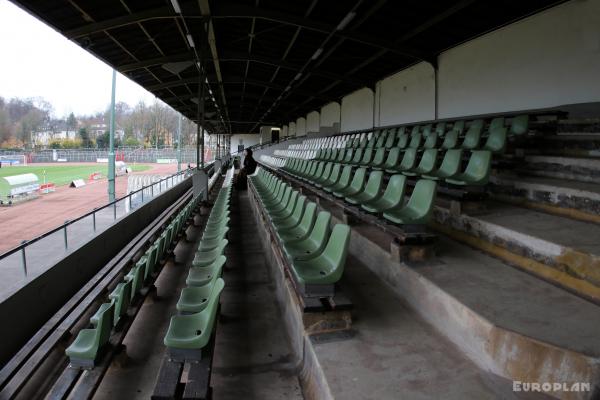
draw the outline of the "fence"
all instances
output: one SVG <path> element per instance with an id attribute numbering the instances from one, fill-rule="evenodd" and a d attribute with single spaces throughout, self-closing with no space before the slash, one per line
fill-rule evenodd
<path id="1" fill-rule="evenodd" d="M 28 277 L 38 275 L 64 257 L 66 253 L 79 247 L 110 226 L 117 220 L 181 182 L 192 173 L 193 169 L 187 169 L 170 176 L 148 183 L 137 190 L 132 191 L 125 196 L 109 203 L 75 219 L 66 221 L 60 226 L 33 239 L 24 242 L 20 245 L 0 255 L 0 298 L 21 286 Z M 210 175 L 213 169 L 211 163 L 205 166 L 204 170 Z"/>

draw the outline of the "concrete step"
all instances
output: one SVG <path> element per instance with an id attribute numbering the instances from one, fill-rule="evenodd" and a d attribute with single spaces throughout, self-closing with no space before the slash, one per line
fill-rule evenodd
<path id="1" fill-rule="evenodd" d="M 517 206 L 490 201 L 486 203 L 486 209 L 477 211 L 464 211 L 461 215 L 454 214 L 447 209 L 438 206 L 434 212 L 436 228 L 453 237 L 490 253 L 532 273 L 585 297 L 600 303 L 600 225 L 571 219 Z"/>
<path id="2" fill-rule="evenodd" d="M 373 242 L 368 229 L 353 227 L 351 253 L 385 282 L 423 318 L 460 348 L 462 352 L 482 369 L 509 380 L 533 382 L 588 382 L 592 390 L 600 390 L 600 342 L 597 338 L 600 333 L 600 307 L 591 302 L 511 266 L 498 259 L 447 238 L 440 238 L 437 250 L 438 256 L 436 261 L 411 266 L 392 262 L 384 248 Z M 577 393 L 559 391 L 550 393 L 554 397 L 565 399 L 591 399 L 595 394 L 591 391 Z"/>
<path id="3" fill-rule="evenodd" d="M 587 182 L 600 183 L 600 159 L 592 158 L 571 157 L 540 155 L 526 155 L 522 164 L 517 167 L 517 172 L 524 175 L 535 176 L 541 176 L 555 178 L 574 180 L 582 182 Z"/>
<path id="4" fill-rule="evenodd" d="M 525 207 L 537 209 L 550 213 L 589 222 L 600 223 L 600 188 L 597 184 L 556 178 L 524 176 L 515 174 L 503 173 L 492 177 L 493 184 L 488 187 L 493 198 Z"/>

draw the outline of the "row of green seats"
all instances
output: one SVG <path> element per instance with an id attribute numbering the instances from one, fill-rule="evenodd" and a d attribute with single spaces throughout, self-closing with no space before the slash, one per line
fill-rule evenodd
<path id="1" fill-rule="evenodd" d="M 498 146 L 497 142 L 505 142 L 507 136 L 518 136 L 527 133 L 529 129 L 529 115 L 520 115 L 512 118 L 511 123 L 507 125 L 505 117 L 498 117 L 491 120 L 487 127 L 483 119 L 478 119 L 471 121 L 466 132 L 467 120 L 460 120 L 453 123 L 445 122 L 438 122 L 434 129 L 432 124 L 418 125 L 412 127 L 410 137 L 407 135 L 409 128 L 405 126 L 380 130 L 376 130 L 368 140 L 366 134 L 346 141 L 346 148 L 374 148 L 411 147 L 418 148 L 422 146 L 426 148 L 435 148 L 438 138 L 443 139 L 442 147 L 447 149 L 459 147 L 467 149 L 474 149 L 479 147 L 481 138 L 494 136 L 493 142 L 486 142 L 485 146 L 491 151 L 491 147 Z M 464 140 L 459 145 L 459 139 L 464 136 Z M 425 143 L 420 142 L 424 139 Z"/>
<path id="2" fill-rule="evenodd" d="M 401 173 L 407 176 L 420 176 L 427 179 L 436 180 L 443 180 L 449 184 L 463 186 L 479 186 L 486 185 L 490 180 L 492 152 L 481 150 L 471 151 L 466 168 L 462 170 L 463 149 L 448 149 L 442 156 L 438 149 L 428 149 L 422 152 L 419 160 L 419 152 L 415 149 L 409 149 L 403 152 L 394 147 L 386 155 L 376 154 L 373 158 L 363 157 L 359 160 L 329 162 L 288 158 L 282 169 L 287 172 L 309 180 L 314 180 L 316 184 L 325 183 L 332 185 L 338 181 L 345 182 L 349 179 L 353 167 L 370 168 L 374 170 L 381 170 L 391 174 Z M 441 163 L 438 162 L 441 157 Z"/>
<path id="3" fill-rule="evenodd" d="M 386 139 L 384 134 L 378 139 L 372 138 L 369 142 L 376 140 L 381 141 L 382 139 L 386 142 L 381 146 L 359 146 L 355 148 L 328 148 L 320 149 L 316 154 L 315 159 L 319 160 L 343 162 L 350 162 L 359 163 L 362 159 L 379 158 L 383 158 L 386 152 L 395 149 L 402 151 L 410 149 L 418 149 L 422 150 L 433 149 L 447 150 L 452 149 L 458 149 L 473 150 L 477 149 L 486 150 L 496 154 L 503 154 L 506 148 L 506 128 L 495 128 L 486 139 L 485 143 L 481 147 L 481 130 L 469 130 L 460 144 L 457 130 L 448 133 L 440 145 L 437 133 L 432 133 L 426 138 L 419 132 L 408 135 L 403 133 L 398 135 L 390 134 Z"/>
<path id="4" fill-rule="evenodd" d="M 201 351 L 209 342 L 214 329 L 220 296 L 225 283 L 221 277 L 226 258 L 223 254 L 228 242 L 226 238 L 229 228 L 230 202 L 232 187 L 228 179 L 216 198 L 205 226 L 201 241 L 198 245 L 191 267 L 186 280 L 186 286 L 182 291 L 176 306 L 179 313 L 171 318 L 169 327 L 164 339 L 164 343 L 168 348 L 172 359 L 187 360 L 197 360 L 201 358 Z"/>
<path id="5" fill-rule="evenodd" d="M 343 199 L 350 204 L 359 205 L 366 211 L 374 213 L 383 213 L 384 218 L 397 224 L 406 225 L 425 225 L 431 217 L 435 200 L 437 185 L 434 180 L 423 179 L 418 180 L 408 201 L 404 202 L 406 182 L 406 176 L 398 174 L 391 176 L 387 186 L 384 191 L 384 176 L 383 171 L 373 171 L 367 176 L 367 168 L 358 168 L 352 175 L 352 166 L 347 166 L 340 172 L 341 164 L 329 164 L 323 169 L 321 174 L 308 174 L 294 168 L 300 163 L 291 164 L 287 172 L 322 189 L 323 190 Z"/>
<path id="6" fill-rule="evenodd" d="M 288 260 L 296 280 L 302 285 L 331 285 L 339 281 L 343 274 L 350 238 L 350 229 L 348 225 L 336 224 L 331 230 L 331 213 L 324 211 L 317 213 L 317 204 L 306 200 L 307 198 L 277 177 L 261 168 L 254 174 L 250 177 L 250 181 L 267 216 L 272 224 Z"/>
<path id="7" fill-rule="evenodd" d="M 97 311 L 90 319 L 91 328 L 83 329 L 79 332 L 75 340 L 65 351 L 73 367 L 92 368 L 99 351 L 109 340 L 113 326 L 116 326 L 126 313 L 130 304 L 141 291 L 160 263 L 161 259 L 166 255 L 170 245 L 184 227 L 186 223 L 199 203 L 201 197 L 196 197 L 185 206 L 170 222 L 160 235 L 124 277 L 124 281 L 118 284 L 108 297 L 109 302 L 101 305 Z"/>

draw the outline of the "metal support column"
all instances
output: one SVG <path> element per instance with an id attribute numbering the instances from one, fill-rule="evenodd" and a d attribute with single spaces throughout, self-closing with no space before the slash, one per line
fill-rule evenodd
<path id="1" fill-rule="evenodd" d="M 112 81 L 111 108 L 110 109 L 110 125 L 109 142 L 108 165 L 108 192 L 109 202 L 115 201 L 115 153 L 114 146 L 115 124 L 115 103 L 116 81 L 116 70 L 113 68 Z"/>
<path id="2" fill-rule="evenodd" d="M 178 147 L 178 155 L 177 153 L 178 160 L 178 164 L 177 171 L 180 172 L 181 170 L 182 153 L 181 144 L 181 130 L 182 116 L 183 115 L 179 114 L 178 121 L 177 137 Z"/>

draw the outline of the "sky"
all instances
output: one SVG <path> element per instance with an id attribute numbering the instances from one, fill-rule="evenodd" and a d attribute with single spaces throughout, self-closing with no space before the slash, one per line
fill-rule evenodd
<path id="1" fill-rule="evenodd" d="M 27 98 L 32 97 L 42 97 L 53 105 L 55 117 L 63 117 L 72 112 L 78 115 L 102 112 L 109 106 L 111 93 L 112 68 L 28 13 L 6 0 L 0 0 L 0 96 L 9 99 L 13 97 Z M 154 101 L 155 97 L 136 83 L 118 73 L 116 87 L 116 102 L 123 101 L 133 106 L 141 100 L 150 103 Z"/>

